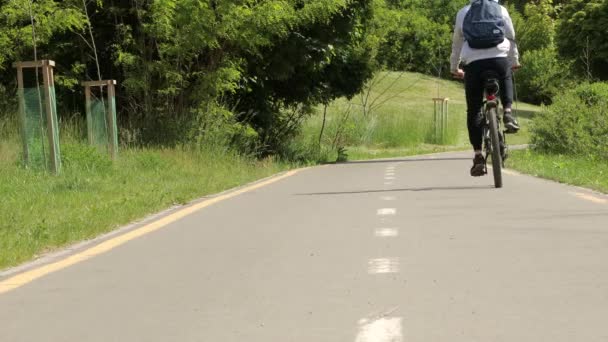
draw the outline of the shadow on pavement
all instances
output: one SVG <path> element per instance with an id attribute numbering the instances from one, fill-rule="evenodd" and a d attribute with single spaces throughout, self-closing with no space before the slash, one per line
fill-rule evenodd
<path id="1" fill-rule="evenodd" d="M 415 162 L 421 162 L 444 161 L 453 161 L 472 160 L 472 158 L 464 157 L 453 157 L 443 158 L 439 157 L 437 158 L 415 158 L 393 159 L 366 160 L 360 161 L 352 161 L 340 163 L 330 163 L 328 164 L 338 165 L 361 164 L 388 163 Z"/>
<path id="2" fill-rule="evenodd" d="M 298 196 L 319 196 L 340 195 L 361 194 L 374 193 L 397 192 L 414 192 L 437 191 L 466 190 L 486 190 L 495 189 L 495 187 L 490 185 L 485 185 L 481 186 L 458 186 L 436 187 L 403 188 L 399 189 L 372 190 L 347 191 L 339 192 L 329 192 L 309 193 L 295 194 Z"/>

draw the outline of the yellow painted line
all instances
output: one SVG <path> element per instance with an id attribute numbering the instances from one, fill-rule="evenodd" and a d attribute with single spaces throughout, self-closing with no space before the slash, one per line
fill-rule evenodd
<path id="1" fill-rule="evenodd" d="M 508 169 L 503 169 L 503 173 L 508 174 L 506 175 L 516 176 L 520 176 L 521 174 L 515 171 Z"/>
<path id="2" fill-rule="evenodd" d="M 574 193 L 575 196 L 582 199 L 596 203 L 601 204 L 606 204 L 608 203 L 608 199 L 603 198 L 596 196 L 584 193 Z"/>
<path id="3" fill-rule="evenodd" d="M 284 174 L 220 196 L 192 205 L 137 229 L 105 241 L 95 246 L 63 259 L 16 275 L 0 282 L 0 294 L 5 293 L 18 288 L 46 275 L 61 270 L 78 263 L 107 252 L 130 241 L 158 230 L 189 215 L 214 204 L 263 187 L 294 175 L 301 170 L 293 170 Z"/>
<path id="4" fill-rule="evenodd" d="M 510 169 L 508 169 L 502 168 L 502 173 L 513 176 L 520 176 L 522 175 L 518 172 L 514 171 Z M 489 165 L 486 167 L 489 169 L 493 169 L 493 167 Z"/>

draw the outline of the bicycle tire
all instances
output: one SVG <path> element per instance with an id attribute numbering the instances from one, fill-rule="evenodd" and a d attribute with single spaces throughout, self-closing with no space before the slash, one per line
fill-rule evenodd
<path id="1" fill-rule="evenodd" d="M 498 128 L 497 115 L 497 111 L 496 107 L 494 107 L 489 109 L 489 119 L 491 147 L 492 166 L 494 179 L 494 183 L 496 188 L 502 188 L 503 184 L 502 177 L 502 158 L 500 150 L 500 142 Z"/>

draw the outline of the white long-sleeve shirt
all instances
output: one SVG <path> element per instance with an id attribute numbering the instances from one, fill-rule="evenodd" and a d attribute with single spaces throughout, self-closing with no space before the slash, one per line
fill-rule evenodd
<path id="1" fill-rule="evenodd" d="M 512 65 L 519 65 L 519 54 L 515 40 L 515 30 L 510 16 L 507 9 L 501 5 L 503 17 L 505 21 L 505 35 L 506 39 L 496 47 L 485 49 L 475 49 L 471 48 L 464 38 L 463 28 L 463 24 L 465 17 L 471 6 L 467 5 L 458 12 L 454 30 L 450 63 L 452 72 L 456 72 L 461 61 L 466 65 L 477 60 L 488 59 L 502 57 L 507 57 L 511 61 Z M 472 3 L 477 0 L 471 0 Z M 499 0 L 491 0 L 497 2 Z"/>

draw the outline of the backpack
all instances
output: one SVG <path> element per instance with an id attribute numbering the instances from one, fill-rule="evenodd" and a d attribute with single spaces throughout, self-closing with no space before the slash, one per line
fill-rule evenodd
<path id="1" fill-rule="evenodd" d="M 505 21 L 502 12 L 502 7 L 498 2 L 490 0 L 477 0 L 471 3 L 470 9 L 466 15 L 463 24 L 463 34 L 470 47 L 474 49 L 485 49 L 495 47 L 504 41 L 505 37 Z"/>

